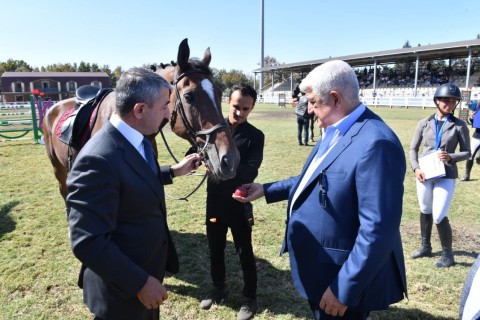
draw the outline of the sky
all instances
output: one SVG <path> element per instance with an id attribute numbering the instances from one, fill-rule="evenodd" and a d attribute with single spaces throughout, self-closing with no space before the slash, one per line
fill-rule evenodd
<path id="1" fill-rule="evenodd" d="M 58 63 L 96 63 L 101 67 L 107 64 L 112 70 L 119 66 L 123 68 L 176 61 L 179 43 L 187 37 L 192 57 L 202 58 L 205 51 L 209 46 L 212 54 L 211 67 L 228 71 L 233 69 L 242 71 L 247 75 L 252 75 L 252 70 L 259 68 L 261 59 L 261 0 L 170 0 L 1 0 L 0 5 L 0 63 L 9 59 L 23 60 L 33 67 L 40 67 Z M 480 1 L 475 0 L 295 0 L 264 0 L 264 56 L 271 56 L 281 63 L 291 63 L 370 52 L 402 48 L 407 39 L 412 46 L 444 43 L 475 39 L 480 32 Z"/>

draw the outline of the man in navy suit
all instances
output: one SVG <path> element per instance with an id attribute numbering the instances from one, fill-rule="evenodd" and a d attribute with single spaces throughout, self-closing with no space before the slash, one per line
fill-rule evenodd
<path id="1" fill-rule="evenodd" d="M 168 297 L 167 289 L 161 284 L 166 270 L 175 272 L 178 267 L 178 259 L 167 225 L 164 191 L 164 184 L 172 183 L 173 177 L 184 175 L 194 169 L 199 158 L 197 154 L 190 155 L 174 166 L 159 167 L 153 156 L 152 146 L 144 137 L 158 132 L 161 122 L 170 116 L 168 108 L 171 85 L 152 71 L 142 68 L 132 68 L 123 74 L 116 85 L 116 112 L 80 152 L 67 179 L 68 195 L 66 199 L 72 251 L 82 264 L 78 285 L 83 289 L 84 302 L 97 319 L 152 320 L 159 319 L 159 307 Z"/>
<path id="2" fill-rule="evenodd" d="M 366 319 L 371 311 L 387 309 L 389 305 L 402 300 L 407 293 L 403 252 L 399 227 L 402 214 L 403 184 L 406 167 L 404 152 L 396 135 L 382 120 L 359 101 L 359 85 L 353 69 L 345 62 L 337 60 L 328 62 L 311 71 L 300 85 L 301 91 L 306 93 L 309 100 L 309 110 L 317 116 L 319 126 L 325 129 L 322 141 L 316 145 L 298 176 L 272 183 L 244 185 L 249 193 L 247 197 L 232 196 L 242 202 L 252 201 L 264 196 L 268 203 L 287 200 L 287 227 L 281 253 L 289 252 L 292 278 L 298 292 L 309 301 L 315 319 Z"/>

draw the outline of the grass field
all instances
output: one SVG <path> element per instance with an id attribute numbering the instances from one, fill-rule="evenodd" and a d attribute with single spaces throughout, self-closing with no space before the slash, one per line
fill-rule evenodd
<path id="1" fill-rule="evenodd" d="M 82 300 L 82 291 L 76 286 L 79 264 L 70 251 L 67 225 L 63 201 L 58 191 L 53 172 L 42 145 L 35 145 L 32 140 L 0 143 L 0 319 L 92 319 Z M 464 280 L 480 248 L 480 210 L 476 192 L 480 187 L 480 167 L 475 165 L 472 172 L 473 182 L 457 182 L 456 192 L 449 214 L 453 230 L 456 267 L 438 270 L 433 266 L 441 253 L 436 229 L 432 235 L 434 257 L 412 260 L 408 256 L 419 244 L 418 208 L 413 173 L 408 168 L 405 180 L 404 209 L 401 229 L 406 259 L 409 299 L 395 305 L 390 310 L 372 313 L 370 319 L 457 319 L 459 302 Z M 227 249 L 227 282 L 230 288 L 230 297 L 223 305 L 214 305 L 210 311 L 199 310 L 199 301 L 210 288 L 209 261 L 204 221 L 205 209 L 205 185 L 186 202 L 167 199 L 169 222 L 181 261 L 180 274 L 165 279 L 164 283 L 169 291 L 169 298 L 161 310 L 162 319 L 234 319 L 242 301 L 241 292 L 242 284 L 240 267 L 229 235 Z M 256 218 L 253 234 L 254 250 L 257 257 L 259 313 L 255 319 L 310 319 L 310 311 L 306 302 L 296 293 L 290 278 L 288 256 L 278 257 L 285 226 L 285 202 L 267 205 L 262 198 L 254 203 Z M 312 147 L 298 147 L 296 136 L 296 120 L 291 108 L 281 109 L 276 106 L 259 104 L 250 116 L 250 121 L 266 134 L 265 155 L 257 182 L 269 182 L 298 174 Z M 417 121 L 434 110 L 374 108 L 376 112 L 395 130 L 407 151 Z M 200 176 L 176 178 L 174 185 L 167 187 L 166 192 L 172 196 L 185 195 L 201 180 Z M 188 147 L 184 141 L 167 132 L 166 136 L 177 157 L 181 157 Z M 157 138 L 161 164 L 172 164 L 161 140 Z M 459 163 L 459 171 L 463 174 L 465 163 Z"/>

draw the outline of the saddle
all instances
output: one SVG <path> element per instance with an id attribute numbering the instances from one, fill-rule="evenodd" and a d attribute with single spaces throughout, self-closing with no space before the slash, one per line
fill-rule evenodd
<path id="1" fill-rule="evenodd" d="M 65 112 L 62 116 L 57 126 L 57 136 L 61 141 L 78 150 L 82 148 L 88 140 L 96 120 L 96 116 L 98 112 L 98 107 L 100 103 L 108 93 L 113 92 L 112 88 L 101 89 L 97 87 L 89 85 L 80 86 L 76 91 L 76 102 L 75 107 Z"/>

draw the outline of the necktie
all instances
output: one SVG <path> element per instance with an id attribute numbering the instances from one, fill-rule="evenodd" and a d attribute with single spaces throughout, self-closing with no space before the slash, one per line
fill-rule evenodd
<path id="1" fill-rule="evenodd" d="M 328 132 L 331 134 L 327 134 L 326 131 L 324 134 L 325 136 L 322 140 L 316 155 L 316 158 L 319 158 L 329 149 L 330 143 L 331 142 L 334 135 L 333 132 Z"/>
<path id="2" fill-rule="evenodd" d="M 324 132 L 322 140 L 316 154 L 313 158 L 308 167 L 303 177 L 296 190 L 292 199 L 290 211 L 294 203 L 304 189 L 310 182 L 313 178 L 313 175 L 316 171 L 321 162 L 322 157 L 328 150 L 331 142 L 334 136 L 334 132 Z M 335 128 L 327 128 L 331 130 L 335 130 Z"/>
<path id="3" fill-rule="evenodd" d="M 154 156 L 153 149 L 152 145 L 148 139 L 144 137 L 143 142 L 145 156 L 146 160 L 155 174 L 156 175 L 158 176 L 158 168 L 156 160 Z"/>

